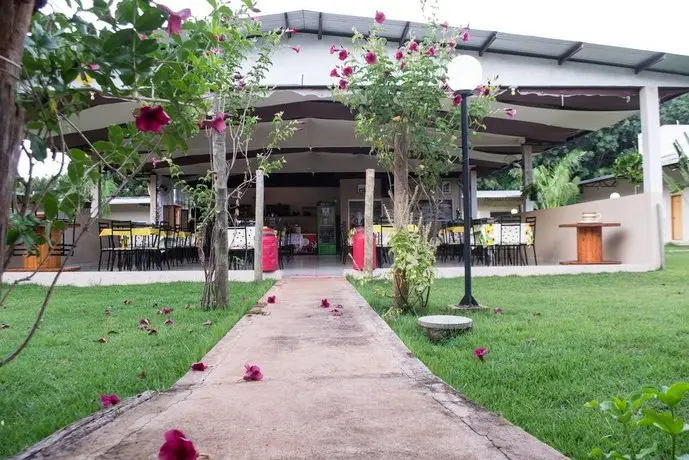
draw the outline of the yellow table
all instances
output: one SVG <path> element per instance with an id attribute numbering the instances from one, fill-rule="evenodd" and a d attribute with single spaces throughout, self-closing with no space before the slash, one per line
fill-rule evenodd
<path id="1" fill-rule="evenodd" d="M 114 236 L 125 237 L 130 235 L 135 236 L 151 236 L 155 235 L 162 236 L 164 233 L 166 237 L 175 234 L 172 230 L 165 232 L 157 228 L 151 227 L 132 227 L 131 233 L 127 230 L 118 230 L 114 231 L 110 228 L 102 230 L 99 235 L 101 237 Z M 179 237 L 184 238 L 189 237 L 192 233 L 184 231 L 177 232 Z"/>

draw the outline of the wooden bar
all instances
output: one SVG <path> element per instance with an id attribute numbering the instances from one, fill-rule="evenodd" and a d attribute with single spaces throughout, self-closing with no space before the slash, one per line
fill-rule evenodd
<path id="1" fill-rule="evenodd" d="M 577 232 L 577 261 L 565 261 L 559 262 L 563 265 L 597 265 L 620 264 L 620 261 L 611 261 L 603 259 L 602 235 L 602 229 L 605 227 L 620 227 L 621 223 L 612 223 L 593 222 L 589 223 L 561 224 L 559 228 L 576 228 Z"/>

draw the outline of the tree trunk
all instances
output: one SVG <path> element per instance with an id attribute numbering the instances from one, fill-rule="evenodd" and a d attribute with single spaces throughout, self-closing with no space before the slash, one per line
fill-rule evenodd
<path id="1" fill-rule="evenodd" d="M 215 276 L 214 280 L 215 288 L 215 299 L 213 303 L 215 308 L 225 308 L 229 305 L 228 296 L 228 272 L 229 268 L 228 247 L 228 175 L 226 155 L 226 133 L 218 133 L 212 130 L 212 152 L 214 172 L 215 202 L 214 248 Z M 215 100 L 216 113 L 224 111 L 224 102 L 220 97 Z"/>
<path id="2" fill-rule="evenodd" d="M 409 170 L 408 165 L 409 159 L 410 131 L 408 126 L 404 126 L 401 132 L 396 134 L 394 144 L 394 154 L 393 177 L 394 183 L 393 192 L 393 197 L 394 227 L 396 231 L 408 230 L 409 220 Z M 393 303 L 396 308 L 404 308 L 408 294 L 408 286 L 404 273 L 396 269 L 393 275 Z"/>
<path id="3" fill-rule="evenodd" d="M 11 201 L 14 194 L 17 165 L 20 155 L 24 132 L 24 119 L 23 112 L 16 104 L 15 98 L 17 85 L 20 76 L 25 37 L 30 25 L 35 0 L 10 0 L 2 2 L 3 13 L 0 17 L 0 173 L 0 231 L 0 286 L 5 267 L 10 255 L 10 248 L 6 247 L 6 239 Z"/>

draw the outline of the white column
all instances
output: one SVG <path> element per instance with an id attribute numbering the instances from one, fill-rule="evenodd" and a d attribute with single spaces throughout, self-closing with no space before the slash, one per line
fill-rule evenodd
<path id="1" fill-rule="evenodd" d="M 644 193 L 658 194 L 657 203 L 662 199 L 663 183 L 661 156 L 661 146 L 658 87 L 654 86 L 648 86 L 641 89 L 640 94 L 640 114 L 642 133 L 642 138 L 641 147 L 643 158 Z"/>
<path id="2" fill-rule="evenodd" d="M 526 187 L 533 183 L 533 161 L 532 146 L 525 144 L 521 146 L 523 165 L 523 186 Z M 524 207 L 524 211 L 533 211 L 534 207 L 534 203 L 527 198 L 525 198 Z"/>
<path id="3" fill-rule="evenodd" d="M 477 186 L 477 170 L 473 168 L 470 172 L 470 181 L 471 199 L 471 203 L 472 219 L 476 219 L 478 216 L 478 209 Z"/>
<path id="4" fill-rule="evenodd" d="M 149 201 L 149 223 L 154 224 L 158 221 L 157 206 L 157 175 L 151 174 L 149 177 L 148 185 Z"/>
<path id="5" fill-rule="evenodd" d="M 263 254 L 263 241 L 264 211 L 265 206 L 264 197 L 264 171 L 259 168 L 256 172 L 256 186 L 255 209 L 255 230 L 254 253 L 254 281 L 259 281 L 263 280 L 263 268 L 262 264 Z"/>

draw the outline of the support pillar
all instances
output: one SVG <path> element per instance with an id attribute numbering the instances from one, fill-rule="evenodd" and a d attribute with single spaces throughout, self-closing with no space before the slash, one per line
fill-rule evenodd
<path id="1" fill-rule="evenodd" d="M 374 268 L 373 257 L 374 250 L 373 243 L 373 223 L 374 201 L 375 177 L 375 169 L 366 169 L 365 194 L 365 205 L 364 220 L 365 234 L 364 257 L 364 269 L 367 274 L 371 274 Z"/>
<path id="2" fill-rule="evenodd" d="M 157 202 L 158 204 L 157 189 L 157 175 L 151 174 L 148 181 L 149 205 L 149 222 L 152 224 L 156 224 L 158 221 L 158 209 Z"/>
<path id="3" fill-rule="evenodd" d="M 254 261 L 254 280 L 259 281 L 263 280 L 263 269 L 262 265 L 263 253 L 263 238 L 264 216 L 264 172 L 260 169 L 256 171 L 256 198 L 255 221 Z"/>
<path id="4" fill-rule="evenodd" d="M 471 199 L 471 215 L 472 219 L 478 219 L 478 208 L 477 185 L 477 169 L 471 169 L 470 174 Z"/>
<path id="5" fill-rule="evenodd" d="M 523 165 L 523 189 L 533 184 L 533 149 L 531 145 L 525 144 L 521 146 Z M 534 210 L 534 203 L 528 197 L 524 197 L 524 211 L 528 212 Z"/>

